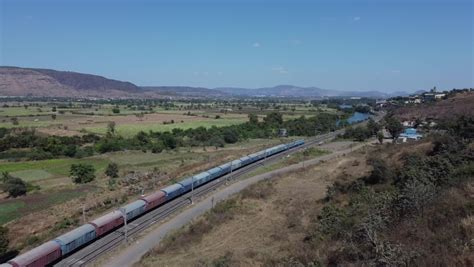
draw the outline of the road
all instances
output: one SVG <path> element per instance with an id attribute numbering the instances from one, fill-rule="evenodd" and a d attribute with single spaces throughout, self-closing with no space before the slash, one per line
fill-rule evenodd
<path id="1" fill-rule="evenodd" d="M 234 184 L 244 185 L 245 181 L 236 181 L 241 177 L 264 164 L 276 161 L 289 154 L 322 141 L 328 141 L 345 131 L 342 129 L 337 131 L 321 135 L 311 139 L 307 139 L 305 145 L 284 152 L 270 157 L 242 168 L 208 183 L 194 190 L 193 195 L 193 199 L 197 199 L 208 196 L 210 192 L 212 192 L 218 188 L 231 183 L 233 188 L 239 188 L 239 186 L 234 187 Z M 123 226 L 114 231 L 69 255 L 58 262 L 53 266 L 82 266 L 89 265 L 110 251 L 125 243 L 125 230 Z M 172 215 L 177 213 L 191 204 L 189 200 L 191 196 L 190 192 L 163 205 L 158 208 L 147 213 L 128 224 L 127 229 L 129 241 L 133 241 L 138 235 L 151 226 L 161 222 Z M 316 159 L 317 162 L 322 159 L 338 155 L 338 152 Z M 312 164 L 310 160 L 303 163 L 294 165 L 293 168 L 297 168 L 299 165 L 308 164 Z M 377 116 L 375 120 L 379 120 L 381 116 Z M 224 188 L 221 192 L 229 192 Z M 284 171 L 288 168 L 284 168 L 278 171 Z M 200 206 L 196 204 L 193 209 Z M 142 246 L 145 251 L 147 246 Z M 114 265 L 118 267 L 123 265 Z"/>
<path id="2" fill-rule="evenodd" d="M 150 232 L 142 238 L 135 241 L 133 244 L 126 248 L 117 255 L 115 255 L 103 265 L 107 267 L 124 266 L 130 266 L 139 261 L 144 254 L 158 245 L 163 238 L 171 231 L 176 230 L 188 223 L 195 218 L 203 214 L 211 208 L 213 204 L 226 199 L 237 193 L 250 185 L 266 179 L 270 179 L 273 177 L 291 172 L 301 168 L 311 166 L 319 163 L 325 161 L 339 157 L 354 150 L 361 148 L 364 144 L 360 144 L 355 146 L 347 146 L 343 149 L 337 150 L 330 154 L 324 155 L 320 157 L 302 162 L 242 180 L 236 182 L 210 194 L 203 200 L 196 203 L 192 206 Z"/>

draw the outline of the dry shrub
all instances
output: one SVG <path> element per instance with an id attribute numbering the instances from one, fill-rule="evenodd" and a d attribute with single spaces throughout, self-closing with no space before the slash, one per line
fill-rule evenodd
<path id="1" fill-rule="evenodd" d="M 267 199 L 275 192 L 274 183 L 273 181 L 269 180 L 265 180 L 258 183 L 252 185 L 242 190 L 241 194 L 242 198 L 255 199 Z"/>
<path id="2" fill-rule="evenodd" d="M 474 215 L 471 215 L 461 220 L 461 227 L 463 230 L 465 237 L 471 240 L 472 241 L 474 241 Z"/>

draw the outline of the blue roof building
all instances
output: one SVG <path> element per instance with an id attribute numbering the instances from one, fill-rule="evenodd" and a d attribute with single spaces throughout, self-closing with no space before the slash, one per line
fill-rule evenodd
<path id="1" fill-rule="evenodd" d="M 408 128 L 399 136 L 402 138 L 412 139 L 417 140 L 422 138 L 423 136 L 420 134 L 418 134 L 416 129 L 414 128 Z"/>

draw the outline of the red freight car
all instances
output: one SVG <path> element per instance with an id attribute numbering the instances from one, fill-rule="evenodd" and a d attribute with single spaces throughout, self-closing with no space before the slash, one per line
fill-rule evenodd
<path id="1" fill-rule="evenodd" d="M 122 213 L 119 211 L 113 211 L 90 222 L 89 223 L 95 227 L 96 231 L 96 237 L 98 237 L 123 224 L 124 223 Z"/>
<path id="2" fill-rule="evenodd" d="M 47 265 L 53 262 L 61 257 L 61 252 L 59 244 L 53 241 L 49 241 L 23 254 L 22 254 L 15 258 L 9 261 L 10 264 L 15 267 L 42 267 Z"/>
<path id="3" fill-rule="evenodd" d="M 140 198 L 143 200 L 147 203 L 146 210 L 147 211 L 154 208 L 159 205 L 163 203 L 166 199 L 166 194 L 162 191 L 158 191 L 156 192 L 151 194 L 147 196 Z"/>

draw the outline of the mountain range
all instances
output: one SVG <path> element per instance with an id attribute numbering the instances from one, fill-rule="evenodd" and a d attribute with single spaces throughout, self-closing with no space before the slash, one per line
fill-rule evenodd
<path id="1" fill-rule="evenodd" d="M 400 95 L 408 95 L 408 92 L 398 92 L 389 94 L 377 91 L 347 91 L 331 90 L 314 87 L 302 87 L 291 85 L 280 85 L 272 87 L 257 88 L 253 89 L 228 87 L 210 88 L 179 86 L 138 86 L 130 82 L 110 79 L 101 76 L 74 72 L 45 69 L 27 68 L 0 66 L 0 96 L 25 96 L 48 97 L 89 97 L 112 98 L 151 98 L 170 97 L 181 98 L 198 97 L 202 98 L 207 97 L 215 98 L 232 97 L 282 97 L 305 98 L 342 97 L 361 97 L 384 98 Z"/>

